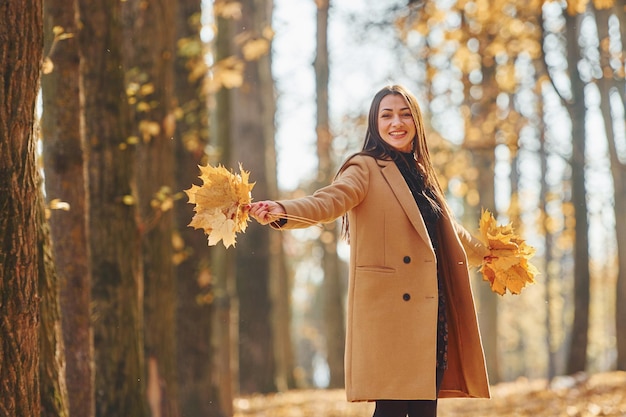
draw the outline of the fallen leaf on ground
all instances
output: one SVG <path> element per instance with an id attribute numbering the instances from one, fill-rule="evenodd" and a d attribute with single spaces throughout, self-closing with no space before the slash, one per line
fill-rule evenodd
<path id="1" fill-rule="evenodd" d="M 558 377 L 550 382 L 541 379 L 531 380 L 520 378 L 515 381 L 493 385 L 491 391 L 492 399 L 440 399 L 438 406 L 438 417 L 592 417 L 596 416 L 611 417 L 626 417 L 626 372 L 617 371 L 590 375 L 582 374 Z M 340 389 L 328 390 L 296 390 L 266 395 L 260 394 L 236 398 L 234 402 L 235 417 L 368 417 L 373 414 L 374 404 L 370 402 L 348 403 L 345 398 L 345 391 Z"/>

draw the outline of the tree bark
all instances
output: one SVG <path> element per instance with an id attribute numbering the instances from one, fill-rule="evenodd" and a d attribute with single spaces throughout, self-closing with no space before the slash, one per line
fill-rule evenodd
<path id="1" fill-rule="evenodd" d="M 548 148 L 546 141 L 543 104 L 539 104 L 538 113 L 540 117 L 541 128 L 539 129 L 540 141 L 540 148 L 539 153 L 541 168 L 540 193 L 541 209 L 542 214 L 541 231 L 544 235 L 545 254 L 544 254 L 545 290 L 546 312 L 545 319 L 547 355 L 547 378 L 550 382 L 556 375 L 556 348 L 553 344 L 552 328 L 554 328 L 553 311 L 554 302 L 556 298 L 553 293 L 555 279 L 554 275 L 551 271 L 550 265 L 554 260 L 553 252 L 554 246 L 554 237 L 553 232 L 549 226 L 548 209 L 548 200 L 549 186 L 546 180 L 546 174 L 548 170 Z M 541 87 L 539 87 L 537 93 L 541 97 Z"/>
<path id="2" fill-rule="evenodd" d="M 585 128 L 585 117 L 586 113 L 584 85 L 578 71 L 578 63 L 580 56 L 578 41 L 581 15 L 571 16 L 566 13 L 565 19 L 568 68 L 572 97 L 567 104 L 567 108 L 572 124 L 572 153 L 570 161 L 571 171 L 572 203 L 575 209 L 574 276 L 574 319 L 572 329 L 572 335 L 566 373 L 571 374 L 586 370 L 589 317 L 590 289 L 590 279 L 588 241 L 588 227 L 585 182 L 585 143 L 586 139 Z"/>
<path id="3" fill-rule="evenodd" d="M 323 298 L 323 317 L 326 348 L 326 357 L 330 373 L 329 388 L 340 388 L 344 386 L 344 355 L 345 337 L 343 292 L 341 262 L 337 253 L 337 245 L 339 234 L 337 224 L 333 223 L 328 225 L 319 242 L 322 247 L 322 266 L 324 273 L 324 278 L 322 286 Z M 317 1 L 317 41 L 315 62 L 317 119 L 316 124 L 317 142 L 318 172 L 315 184 L 316 189 L 331 182 L 334 174 L 335 167 L 332 150 L 332 134 L 330 130 L 328 90 L 329 78 L 328 49 L 328 16 L 330 5 L 330 0 Z"/>
<path id="4" fill-rule="evenodd" d="M 40 333 L 39 340 L 40 362 L 40 379 L 41 417 L 69 417 L 68 396 L 65 378 L 65 352 L 61 324 L 60 295 L 60 286 L 59 277 L 56 271 L 52 251 L 52 244 L 49 225 L 46 220 L 44 198 L 42 189 L 38 187 L 38 221 L 40 228 L 40 233 L 38 241 L 39 261 L 39 279 L 40 313 Z"/>
<path id="5" fill-rule="evenodd" d="M 604 75 L 598 82 L 598 86 L 601 96 L 601 102 L 600 107 L 607 137 L 614 191 L 614 210 L 616 221 L 615 229 L 617 246 L 618 268 L 615 311 L 615 322 L 617 353 L 617 370 L 626 370 L 626 224 L 619 220 L 626 211 L 626 165 L 620 160 L 616 145 L 616 137 L 614 129 L 614 122 L 611 110 L 611 99 L 612 89 L 617 94 L 623 90 L 623 75 L 616 74 L 610 67 L 608 50 L 600 49 L 600 65 Z M 609 39 L 609 19 L 612 13 L 611 9 L 595 10 L 596 24 L 600 45 L 606 45 Z M 622 29 L 626 24 L 624 20 L 624 11 L 621 10 L 620 26 L 626 36 L 626 30 Z M 620 16 L 617 4 L 614 8 L 617 16 Z M 622 38 L 622 44 L 626 46 L 626 40 Z M 620 87 L 620 77 L 622 82 Z"/>
<path id="6" fill-rule="evenodd" d="M 90 417 L 95 413 L 94 395 L 93 336 L 90 319 L 91 283 L 90 257 L 87 226 L 88 216 L 87 174 L 84 137 L 81 130 L 81 112 L 79 78 L 79 59 L 75 15 L 76 9 L 74 0 L 50 0 L 45 3 L 44 15 L 45 19 L 46 49 L 54 67 L 52 72 L 43 76 L 42 83 L 43 110 L 42 117 L 42 135 L 44 168 L 46 175 L 45 184 L 48 203 L 55 200 L 69 204 L 69 210 L 50 210 L 50 227 L 56 271 L 61 282 L 60 300 L 63 341 L 65 347 L 66 379 L 70 415 Z M 53 33 L 53 27 L 60 27 L 64 32 L 60 35 L 72 34 L 73 37 L 60 40 Z"/>
<path id="7" fill-rule="evenodd" d="M 128 139 L 133 135 L 124 76 L 122 3 L 115 0 L 78 0 L 82 26 L 79 38 L 84 99 L 84 118 L 85 134 L 89 144 L 90 224 L 93 280 L 92 295 L 92 313 L 94 330 L 96 416 L 127 416 L 142 417 L 148 415 L 146 400 L 143 334 L 143 278 L 140 234 L 137 210 L 137 194 L 135 180 L 135 152 Z"/>
<path id="8" fill-rule="evenodd" d="M 239 310 L 239 380 L 241 393 L 247 394 L 257 392 L 265 393 L 275 391 L 275 363 L 272 342 L 269 264 L 270 229 L 256 224 L 251 224 L 246 233 L 238 238 L 238 249 L 236 253 L 236 279 Z M 256 182 L 254 194 L 260 198 L 270 197 L 269 193 L 267 172 L 266 145 L 269 140 L 267 126 L 272 125 L 274 120 L 273 101 L 268 102 L 262 92 L 264 83 L 271 83 L 270 56 L 266 54 L 255 60 L 248 60 L 245 65 L 243 86 L 232 90 L 233 152 L 230 165 L 234 167 L 239 161 L 251 174 L 251 180 Z M 271 27 L 271 0 L 243 0 L 242 5 L 242 18 L 236 22 L 235 36 L 261 40 L 265 28 Z"/>
<path id="9" fill-rule="evenodd" d="M 151 416 L 174 417 L 179 415 L 178 386 L 176 374 L 175 327 L 176 294 L 175 289 L 172 240 L 174 229 L 173 211 L 175 182 L 174 175 L 174 136 L 175 130 L 173 65 L 175 50 L 175 31 L 176 5 L 173 0 L 147 3 L 139 0 L 127 1 L 127 41 L 125 58 L 128 62 L 128 92 L 134 118 L 134 134 L 138 137 L 137 154 L 137 190 L 139 198 L 140 227 L 143 245 L 144 298 L 145 347 L 147 358 L 147 393 Z"/>
<path id="10" fill-rule="evenodd" d="M 179 394 L 181 414 L 190 417 L 227 416 L 232 415 L 232 393 L 230 382 L 223 384 L 216 370 L 216 365 L 222 365 L 221 359 L 216 357 L 216 351 L 220 345 L 212 343 L 212 334 L 215 328 L 213 321 L 216 309 L 215 286 L 216 274 L 211 264 L 211 254 L 204 234 L 187 226 L 194 214 L 193 206 L 184 201 L 178 201 L 175 207 L 178 230 L 175 258 L 177 280 L 176 287 L 178 302 L 176 317 L 177 347 L 177 364 L 179 383 Z M 177 190 L 187 189 L 194 183 L 198 183 L 198 166 L 206 163 L 206 148 L 208 143 L 209 115 L 206 92 L 204 91 L 205 71 L 194 71 L 199 66 L 203 68 L 205 47 L 200 37 L 201 23 L 201 0 L 180 0 L 178 4 L 176 34 L 178 44 L 175 77 L 177 102 L 183 116 L 178 119 L 175 145 Z M 221 393 L 227 397 L 224 406 Z M 191 74 L 203 74 L 198 77 Z"/>
<path id="11" fill-rule="evenodd" d="M 488 34 L 486 39 L 481 39 L 479 55 L 483 56 L 482 69 L 482 82 L 480 86 L 482 90 L 482 98 L 471 101 L 468 107 L 473 109 L 471 118 L 466 129 L 467 133 L 463 146 L 470 151 L 472 158 L 472 163 L 479 173 L 476 183 L 480 185 L 480 201 L 472 215 L 471 223 L 477 224 L 481 214 L 479 210 L 486 209 L 497 215 L 495 204 L 495 183 L 494 179 L 496 135 L 497 122 L 493 121 L 497 115 L 496 100 L 498 88 L 495 77 L 495 60 L 485 51 L 492 42 Z M 499 363 L 498 340 L 498 299 L 491 290 L 487 283 L 482 282 L 477 286 L 478 308 L 478 316 L 488 372 L 491 383 L 496 383 L 500 381 L 501 375 Z M 493 126 L 492 131 L 485 131 L 485 126 Z M 473 97 L 470 93 L 465 97 Z"/>
<path id="12" fill-rule="evenodd" d="M 0 21 L 12 23 L 0 25 L 0 161 L 0 235 L 2 239 L 0 246 L 0 366 L 0 416 L 31 417 L 40 414 L 38 333 L 39 329 L 38 272 L 38 241 L 40 222 L 38 208 L 40 192 L 36 165 L 34 128 L 35 120 L 35 105 L 39 87 L 43 40 L 42 1 L 7 0 L 0 5 Z"/>
<path id="13" fill-rule="evenodd" d="M 498 307 L 499 301 L 487 283 L 482 281 L 477 285 L 478 305 L 478 316 L 490 383 L 495 384 L 501 380 L 499 363 L 498 340 Z M 472 149 L 472 156 L 473 166 L 477 168 L 479 175 L 477 183 L 481 185 L 480 200 L 480 207 L 488 210 L 495 214 L 495 190 L 494 177 L 495 159 L 494 146 L 481 149 Z M 476 212 L 473 219 L 478 219 L 480 213 Z M 480 126 L 480 121 L 472 124 Z M 478 224 L 477 220 L 473 220 L 474 224 Z"/>
<path id="14" fill-rule="evenodd" d="M 296 388 L 294 357 L 291 327 L 292 323 L 291 302 L 291 292 L 292 286 L 286 263 L 285 254 L 283 249 L 282 234 L 272 233 L 270 237 L 270 270 L 273 325 L 275 358 L 276 364 L 276 389 L 281 392 Z"/>
<path id="15" fill-rule="evenodd" d="M 286 262 L 287 262 L 283 244 L 284 233 L 269 232 L 269 264 L 270 294 L 274 356 L 276 389 L 280 391 L 285 391 L 296 386 L 294 371 L 294 355 L 291 328 L 292 324 L 291 301 L 291 281 Z M 261 64 L 259 71 L 263 81 L 260 86 L 261 99 L 266 109 L 264 114 L 263 135 L 265 146 L 266 175 L 268 198 L 276 200 L 279 196 L 275 134 L 276 92 L 270 65 Z M 269 0 L 268 8 L 270 15 L 267 19 L 271 21 L 271 12 L 273 8 L 273 2 Z M 261 24 L 266 24 L 265 17 L 261 15 Z M 271 60 L 270 54 L 267 61 Z"/>
<path id="16" fill-rule="evenodd" d="M 214 289 L 213 308 L 214 314 L 212 342 L 215 347 L 215 356 L 216 360 L 215 377 L 220 388 L 219 396 L 224 412 L 229 416 L 234 413 L 232 400 L 238 389 L 238 324 L 235 273 L 235 260 L 234 253 L 220 246 L 211 249 L 211 270 L 214 277 Z M 208 161 L 214 165 L 220 162 L 230 166 L 232 146 L 232 92 L 222 87 L 212 95 L 215 105 L 211 120 L 211 136 L 210 141 L 214 154 L 209 156 Z M 215 61 L 219 63 L 234 55 L 232 43 L 233 35 L 233 24 L 232 19 L 216 14 L 217 34 L 214 46 Z"/>

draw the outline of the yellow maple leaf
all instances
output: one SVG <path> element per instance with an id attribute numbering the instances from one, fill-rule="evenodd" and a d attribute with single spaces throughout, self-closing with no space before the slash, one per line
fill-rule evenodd
<path id="1" fill-rule="evenodd" d="M 208 235 L 208 244 L 211 246 L 216 245 L 221 239 L 226 249 L 230 246 L 234 246 L 236 242 L 236 237 L 235 224 L 232 219 L 227 219 L 224 217 L 222 222 L 216 224 L 214 229 Z"/>
<path id="2" fill-rule="evenodd" d="M 192 185 L 186 192 L 190 204 L 195 204 L 194 210 L 195 214 L 188 226 L 204 230 L 208 237 L 208 245 L 213 246 L 221 240 L 225 247 L 234 246 L 236 242 L 236 234 L 247 229 L 248 215 L 246 208 L 251 201 L 251 191 L 256 183 L 249 183 L 249 173 L 243 169 L 239 163 L 239 174 L 234 173 L 221 165 L 214 167 L 210 165 L 199 167 L 201 172 L 199 177 L 203 182 L 202 186 Z"/>
<path id="3" fill-rule="evenodd" d="M 500 295 L 504 295 L 508 289 L 513 294 L 520 294 L 525 285 L 534 283 L 534 278 L 539 271 L 528 261 L 535 253 L 535 249 L 529 245 L 519 236 L 515 232 L 511 224 L 503 225 L 497 225 L 495 218 L 488 210 L 483 210 L 479 224 L 479 229 L 483 243 L 489 248 L 490 255 L 485 258 L 480 268 L 484 280 L 489 282 L 492 290 Z"/>

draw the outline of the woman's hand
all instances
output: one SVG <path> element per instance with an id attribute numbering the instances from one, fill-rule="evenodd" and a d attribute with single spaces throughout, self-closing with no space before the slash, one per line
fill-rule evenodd
<path id="1" fill-rule="evenodd" d="M 276 221 L 280 219 L 282 214 L 286 214 L 285 210 L 283 206 L 274 201 L 267 200 L 265 201 L 256 202 L 249 204 L 248 209 L 249 215 L 262 225 L 265 225 Z"/>

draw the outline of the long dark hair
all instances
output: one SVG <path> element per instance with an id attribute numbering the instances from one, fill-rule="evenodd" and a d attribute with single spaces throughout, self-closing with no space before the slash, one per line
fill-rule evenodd
<path id="1" fill-rule="evenodd" d="M 424 124 L 421 111 L 416 97 L 404 87 L 400 85 L 391 85 L 383 88 L 376 93 L 370 106 L 368 118 L 368 124 L 362 150 L 354 155 L 368 155 L 378 159 L 390 159 L 396 161 L 405 161 L 400 152 L 385 142 L 380 135 L 378 127 L 378 115 L 381 101 L 388 95 L 399 95 L 405 99 L 411 112 L 416 129 L 416 135 L 412 144 L 412 153 L 418 172 L 422 175 L 425 188 L 432 193 L 441 209 L 446 213 L 447 207 L 442 188 L 438 180 L 431 160 L 426 138 Z M 347 213 L 343 217 L 342 235 L 349 240 L 348 220 Z M 345 162 L 338 172 L 341 173 L 345 167 Z"/>

